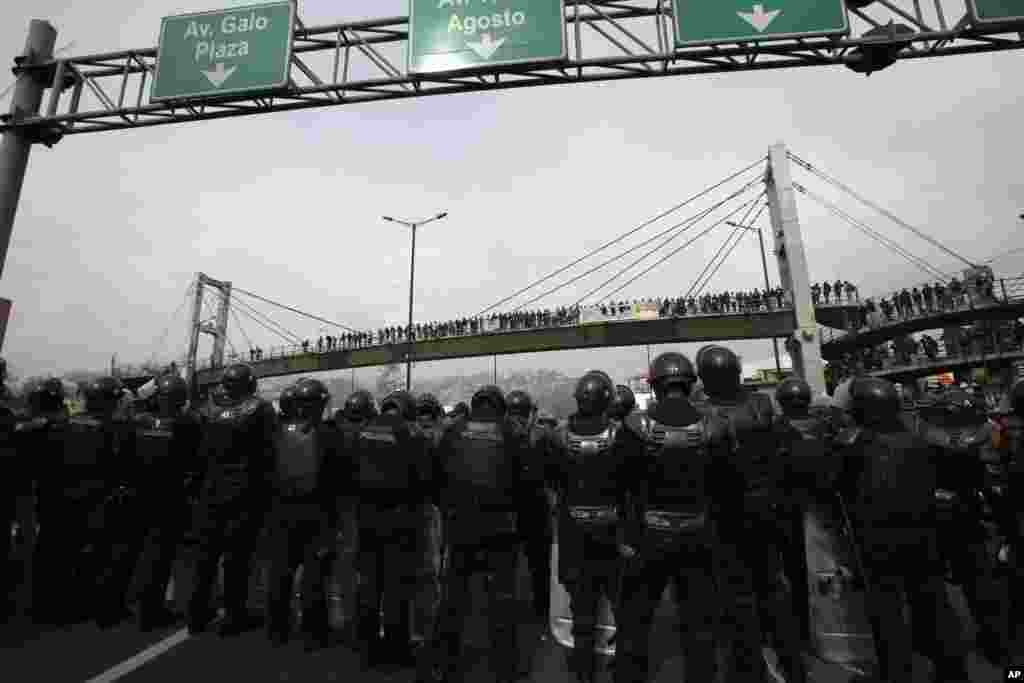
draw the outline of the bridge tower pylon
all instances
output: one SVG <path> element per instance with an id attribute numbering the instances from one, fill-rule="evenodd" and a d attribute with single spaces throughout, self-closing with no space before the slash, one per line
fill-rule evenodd
<path id="1" fill-rule="evenodd" d="M 768 203 L 782 288 L 792 300 L 796 329 L 785 345 L 792 359 L 794 372 L 808 382 L 815 394 L 822 395 L 826 393 L 824 366 L 812 297 L 808 264 L 798 214 L 788 154 L 785 144 L 780 142 L 770 148 L 766 182 Z"/>
<path id="2" fill-rule="evenodd" d="M 224 363 L 224 356 L 232 287 L 232 283 L 213 279 L 200 272 L 196 276 L 192 315 L 189 330 L 189 347 L 186 371 L 191 384 L 194 379 L 198 368 L 197 364 L 198 344 L 201 332 L 213 336 L 213 347 L 211 355 L 211 367 L 222 367 Z M 204 294 L 207 288 L 220 291 L 216 317 L 213 321 L 203 321 L 202 316 Z"/>

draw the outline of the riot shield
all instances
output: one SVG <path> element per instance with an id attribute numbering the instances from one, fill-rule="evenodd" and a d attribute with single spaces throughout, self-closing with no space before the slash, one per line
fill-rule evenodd
<path id="1" fill-rule="evenodd" d="M 867 605 L 866 591 L 852 536 L 846 523 L 838 500 L 819 499 L 809 503 L 804 521 L 806 544 L 812 650 L 823 660 L 839 665 L 848 670 L 867 675 L 877 670 L 877 662 Z"/>

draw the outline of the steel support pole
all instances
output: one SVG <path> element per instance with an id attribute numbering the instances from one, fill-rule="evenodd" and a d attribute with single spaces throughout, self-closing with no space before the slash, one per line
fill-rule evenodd
<path id="1" fill-rule="evenodd" d="M 413 331 L 413 313 L 414 291 L 415 258 L 416 244 L 416 235 L 417 223 L 411 223 L 411 256 L 409 290 L 408 331 L 407 338 L 406 387 L 406 391 L 411 391 L 411 371 L 414 348 Z"/>
<path id="2" fill-rule="evenodd" d="M 809 272 L 798 215 L 787 150 L 784 144 L 780 143 L 769 148 L 769 170 L 766 184 L 777 259 L 782 287 L 789 293 L 794 309 L 795 332 L 786 348 L 792 355 L 794 371 L 810 385 L 814 393 L 823 396 L 826 392 L 824 369 L 814 308 L 811 296 Z"/>
<path id="3" fill-rule="evenodd" d="M 30 131 L 12 129 L 4 134 L 0 143 L 0 277 L 2 275 L 13 230 L 13 226 L 33 141 Z M 11 121 L 38 116 L 45 87 L 32 73 L 23 72 L 18 76 L 10 110 Z M 49 61 L 52 57 L 57 34 L 56 30 L 49 22 L 42 20 L 31 20 L 25 46 L 22 65 L 26 66 Z"/>
<path id="4" fill-rule="evenodd" d="M 213 352 L 212 356 L 215 367 L 223 367 L 224 363 L 225 348 L 227 339 L 228 320 L 232 285 L 230 282 L 222 282 L 217 288 L 221 293 L 221 301 L 218 311 L 216 327 L 216 334 L 214 338 Z"/>

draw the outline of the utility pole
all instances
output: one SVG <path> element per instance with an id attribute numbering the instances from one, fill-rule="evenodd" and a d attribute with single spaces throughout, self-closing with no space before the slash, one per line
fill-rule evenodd
<path id="1" fill-rule="evenodd" d="M 414 286 L 415 264 L 416 236 L 417 228 L 437 220 L 447 217 L 448 212 L 442 212 L 429 219 L 416 222 L 403 221 L 387 216 L 382 216 L 383 220 L 404 225 L 411 229 L 411 262 L 410 267 L 408 325 L 407 333 L 406 374 L 406 391 L 411 391 L 411 370 L 414 351 L 414 343 L 412 334 L 413 319 Z"/>
<path id="2" fill-rule="evenodd" d="M 0 141 L 0 275 L 2 275 L 13 230 L 14 222 L 27 167 L 32 144 L 35 140 L 33 131 L 14 128 L 5 133 Z M 47 84 L 39 74 L 21 69 L 25 67 L 48 62 L 52 59 L 57 32 L 50 23 L 42 20 L 31 20 L 23 54 L 15 59 L 18 76 L 9 115 L 11 121 L 17 121 L 38 116 L 45 88 Z M 55 78 L 56 96 L 61 88 L 63 78 Z M 58 67 L 56 74 L 60 77 L 62 69 Z"/>
<path id="3" fill-rule="evenodd" d="M 493 363 L 492 376 L 492 384 L 497 385 L 497 368 L 496 355 L 492 356 Z"/>
<path id="4" fill-rule="evenodd" d="M 727 224 L 747 231 L 756 233 L 759 241 L 763 271 L 765 292 L 770 292 L 771 288 L 766 257 L 766 249 L 762 229 L 751 226 L 744 226 L 728 220 Z M 782 375 L 779 347 L 777 338 L 773 337 L 772 340 L 777 373 L 780 380 Z"/>

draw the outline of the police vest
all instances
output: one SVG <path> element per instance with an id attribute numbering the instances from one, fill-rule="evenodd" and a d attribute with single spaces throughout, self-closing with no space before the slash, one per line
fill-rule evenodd
<path id="1" fill-rule="evenodd" d="M 704 415 L 696 422 L 682 426 L 674 426 L 659 422 L 649 416 L 631 416 L 626 423 L 642 440 L 644 445 L 644 523 L 649 533 L 657 535 L 674 535 L 698 531 L 706 527 L 709 504 L 709 480 L 711 465 L 712 441 L 716 433 L 711 416 Z"/>
<path id="2" fill-rule="evenodd" d="M 286 421 L 280 425 L 276 441 L 277 464 L 276 471 L 279 491 L 284 494 L 300 496 L 313 493 L 317 487 L 322 461 L 320 444 L 321 432 L 316 426 L 304 421 Z"/>
<path id="3" fill-rule="evenodd" d="M 822 473 L 827 464 L 826 427 L 821 420 L 813 417 L 793 418 L 781 417 L 778 422 L 785 442 L 781 447 L 786 461 L 780 465 L 785 468 L 780 474 L 786 484 L 796 484 L 795 477 L 801 482 L 813 486 L 813 482 L 806 480 L 808 476 Z"/>
<path id="4" fill-rule="evenodd" d="M 171 460 L 174 455 L 173 451 L 176 419 L 147 414 L 139 417 L 136 422 L 137 428 L 136 433 L 139 455 L 145 465 L 150 466 L 159 466 Z"/>
<path id="5" fill-rule="evenodd" d="M 501 422 L 489 422 L 467 421 L 457 428 L 452 443 L 452 452 L 446 460 L 444 466 L 453 503 L 457 506 L 469 506 L 479 509 L 508 509 L 514 506 L 516 491 L 520 479 L 521 458 L 518 449 L 524 444 L 511 442 L 511 426 Z"/>
<path id="6" fill-rule="evenodd" d="M 87 415 L 79 415 L 70 418 L 63 431 L 64 440 L 63 457 L 61 473 L 64 495 L 69 498 L 79 500 L 91 497 L 104 491 L 116 455 L 115 437 L 111 424 L 107 421 Z"/>
<path id="7" fill-rule="evenodd" d="M 203 408 L 202 412 L 205 419 L 204 432 L 204 452 L 211 456 L 214 463 L 233 469 L 248 469 L 254 459 L 265 456 L 267 428 L 275 418 L 272 406 L 261 398 L 253 396 L 233 405 L 218 405 L 212 402 Z"/>
<path id="8" fill-rule="evenodd" d="M 415 484 L 414 444 L 411 425 L 394 418 L 377 418 L 364 426 L 358 435 L 355 451 L 355 483 L 358 487 L 361 495 L 371 499 L 383 497 L 388 503 L 406 499 Z"/>
<path id="9" fill-rule="evenodd" d="M 618 469 L 611 456 L 619 429 L 611 422 L 603 431 L 592 435 L 585 435 L 572 432 L 567 425 L 560 429 L 558 439 L 565 454 L 566 480 L 566 509 L 570 520 L 585 526 L 602 526 L 619 521 L 619 493 L 623 483 L 618 480 Z"/>

